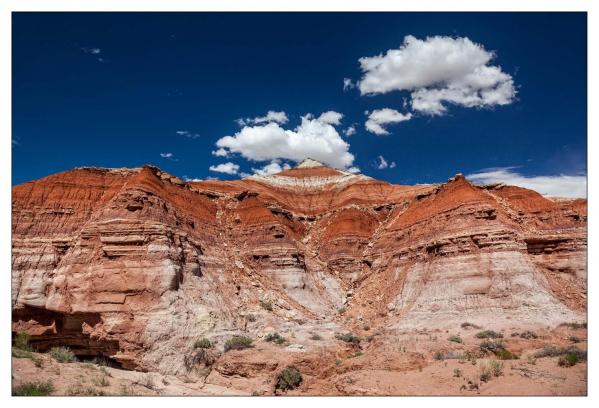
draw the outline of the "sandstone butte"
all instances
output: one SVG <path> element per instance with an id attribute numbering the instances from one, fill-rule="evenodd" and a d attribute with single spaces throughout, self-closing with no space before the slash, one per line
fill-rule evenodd
<path id="1" fill-rule="evenodd" d="M 120 369 L 156 372 L 236 392 L 272 393 L 278 371 L 289 364 L 299 368 L 305 378 L 297 393 L 328 394 L 411 393 L 407 390 L 380 390 L 375 384 L 356 386 L 341 380 L 351 372 L 414 372 L 433 363 L 434 346 L 446 351 L 458 344 L 446 342 L 447 333 L 464 332 L 463 322 L 506 333 L 508 344 L 511 330 L 545 330 L 550 339 L 562 322 L 586 321 L 587 200 L 549 198 L 527 189 L 505 185 L 474 186 L 459 174 L 440 184 L 403 186 L 337 170 L 308 159 L 296 167 L 271 176 L 251 176 L 241 180 L 185 182 L 153 166 L 132 169 L 78 168 L 15 186 L 12 191 L 12 333 L 28 332 L 34 349 L 43 353 L 56 346 L 68 346 L 81 360 L 101 356 Z M 255 340 L 253 349 L 223 352 L 224 343 L 234 335 L 244 335 Z M 409 340 L 424 333 L 439 343 L 409 348 Z M 265 341 L 265 335 L 276 332 L 287 338 L 283 346 Z M 209 351 L 194 349 L 193 342 L 200 338 L 208 338 L 213 346 Z M 359 342 L 343 342 L 334 335 L 349 332 L 363 339 Z M 514 348 L 535 347 L 514 341 Z"/>

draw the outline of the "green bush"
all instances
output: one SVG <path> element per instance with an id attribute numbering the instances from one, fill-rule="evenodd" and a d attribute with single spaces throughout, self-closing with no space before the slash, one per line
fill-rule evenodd
<path id="1" fill-rule="evenodd" d="M 26 350 L 30 351 L 31 349 L 30 345 L 29 344 L 30 336 L 28 333 L 24 332 L 21 332 L 17 333 L 14 339 L 14 347 L 18 348 L 22 350 Z"/>
<path id="2" fill-rule="evenodd" d="M 356 336 L 351 333 L 346 333 L 344 334 L 336 334 L 335 337 L 337 339 L 345 342 L 354 344 L 355 345 L 359 345 L 360 341 L 361 341 L 360 337 Z"/>
<path id="3" fill-rule="evenodd" d="M 483 339 L 492 339 L 503 338 L 503 334 L 496 332 L 492 330 L 483 330 L 485 331 L 478 332 L 475 336 L 476 338 Z"/>
<path id="4" fill-rule="evenodd" d="M 66 363 L 73 362 L 77 360 L 75 354 L 71 350 L 66 347 L 54 347 L 48 352 L 52 357 L 59 362 Z"/>
<path id="5" fill-rule="evenodd" d="M 448 338 L 448 339 L 450 342 L 463 343 L 463 341 L 461 337 L 456 335 L 453 335 Z"/>
<path id="6" fill-rule="evenodd" d="M 274 343 L 280 345 L 284 344 L 286 341 L 286 339 L 277 333 L 270 333 L 265 337 L 265 341 Z"/>
<path id="7" fill-rule="evenodd" d="M 224 348 L 225 352 L 232 350 L 241 350 L 246 349 L 252 347 L 253 339 L 243 336 L 234 336 L 226 341 Z"/>
<path id="8" fill-rule="evenodd" d="M 31 382 L 22 384 L 12 389 L 12 396 L 48 396 L 54 391 L 54 387 L 51 381 L 43 382 Z"/>
<path id="9" fill-rule="evenodd" d="M 207 349 L 212 348 L 212 343 L 206 338 L 200 338 L 195 341 L 193 345 L 193 348 L 197 349 L 198 348 Z"/>
<path id="10" fill-rule="evenodd" d="M 288 367 L 283 370 L 279 375 L 277 384 L 276 388 L 284 391 L 286 390 L 295 389 L 302 381 L 302 376 L 300 372 L 296 368 L 292 367 Z"/>
<path id="11" fill-rule="evenodd" d="M 519 359 L 519 357 L 513 353 L 506 349 L 500 349 L 495 352 L 495 354 L 499 360 L 512 360 Z"/>
<path id="12" fill-rule="evenodd" d="M 566 353 L 566 354 L 560 357 L 558 361 L 558 365 L 564 367 L 570 367 L 575 365 L 579 361 L 578 357 L 576 353 Z"/>

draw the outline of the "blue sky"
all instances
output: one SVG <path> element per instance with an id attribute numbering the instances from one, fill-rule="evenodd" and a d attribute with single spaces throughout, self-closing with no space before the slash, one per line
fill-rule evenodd
<path id="1" fill-rule="evenodd" d="M 12 182 L 17 184 L 78 166 L 136 167 L 148 162 L 180 177 L 232 179 L 259 171 L 267 172 L 293 164 L 305 153 L 336 166 L 400 184 L 440 182 L 460 171 L 479 182 L 504 181 L 530 186 L 550 195 L 581 195 L 586 172 L 587 128 L 587 30 L 585 13 L 170 13 L 14 13 L 13 18 L 13 107 Z"/>

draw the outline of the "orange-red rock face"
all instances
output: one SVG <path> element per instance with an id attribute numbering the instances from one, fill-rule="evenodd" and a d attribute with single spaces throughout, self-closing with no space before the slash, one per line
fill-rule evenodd
<path id="1" fill-rule="evenodd" d="M 185 371 L 182 350 L 189 348 L 190 340 L 205 335 L 219 345 L 233 333 L 248 332 L 251 336 L 292 327 L 300 340 L 316 327 L 323 331 L 362 330 L 363 326 L 397 329 L 413 327 L 439 328 L 459 322 L 536 325 L 544 326 L 583 318 L 586 308 L 586 200 L 552 200 L 526 189 L 508 186 L 474 187 L 460 175 L 441 185 L 398 186 L 320 166 L 291 169 L 270 177 L 255 176 L 232 182 L 207 181 L 186 183 L 149 165 L 140 169 L 112 169 L 80 168 L 13 187 L 13 222 L 12 291 L 14 331 L 28 330 L 36 347 L 42 351 L 58 344 L 70 346 L 80 356 L 106 355 L 126 367 L 151 368 L 175 374 Z M 272 312 L 260 306 L 272 304 Z"/>

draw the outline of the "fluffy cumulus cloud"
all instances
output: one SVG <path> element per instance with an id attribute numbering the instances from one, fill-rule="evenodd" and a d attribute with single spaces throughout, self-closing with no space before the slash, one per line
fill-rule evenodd
<path id="1" fill-rule="evenodd" d="M 411 93 L 411 106 L 414 111 L 432 115 L 440 115 L 446 112 L 448 103 L 468 107 L 490 107 L 498 105 L 506 105 L 512 103 L 517 92 L 512 78 L 498 66 L 490 65 L 495 57 L 494 53 L 464 37 L 455 38 L 443 36 L 426 37 L 425 41 L 409 35 L 405 37 L 401 47 L 373 57 L 364 57 L 359 60 L 363 75 L 358 85 L 362 95 L 384 94 L 393 91 L 407 91 Z"/>
<path id="2" fill-rule="evenodd" d="M 228 174 L 231 175 L 236 175 L 239 171 L 240 166 L 231 162 L 225 162 L 227 163 L 222 163 L 215 166 L 210 166 L 209 169 L 210 171 Z"/>
<path id="3" fill-rule="evenodd" d="M 381 170 L 389 168 L 391 168 L 391 169 L 396 167 L 396 163 L 393 161 L 390 163 L 388 163 L 386 159 L 381 155 L 378 156 L 377 167 L 380 171 Z"/>
<path id="4" fill-rule="evenodd" d="M 526 176 L 518 173 L 509 167 L 484 170 L 466 176 L 468 180 L 477 184 L 485 184 L 504 183 L 534 190 L 544 195 L 558 197 L 586 197 L 586 190 L 587 180 L 586 176 L 580 175 L 533 176 Z"/>
<path id="5" fill-rule="evenodd" d="M 261 168 L 252 168 L 255 174 L 262 176 L 269 176 L 291 168 L 291 167 L 288 163 L 284 163 L 281 165 L 281 160 L 274 160 Z"/>
<path id="6" fill-rule="evenodd" d="M 402 122 L 412 119 L 412 113 L 403 114 L 393 109 L 385 108 L 372 111 L 373 112 L 365 112 L 369 115 L 365 125 L 367 130 L 378 135 L 386 135 L 390 133 L 382 126 Z"/>
<path id="7" fill-rule="evenodd" d="M 223 157 L 238 154 L 247 159 L 253 161 L 289 160 L 299 162 L 308 157 L 312 158 L 333 167 L 347 169 L 352 166 L 355 157 L 349 151 L 349 144 L 345 142 L 331 123 L 341 119 L 328 111 L 324 115 L 316 118 L 312 115 L 302 116 L 300 125 L 293 129 L 285 129 L 278 123 L 272 122 L 261 125 L 245 126 L 233 135 L 220 138 L 216 143 L 217 150 L 213 151 L 214 155 Z"/>
<path id="8" fill-rule="evenodd" d="M 341 123 L 341 119 L 343 118 L 343 114 L 333 111 L 328 111 L 321 114 L 318 119 L 319 121 L 333 125 L 340 125 Z"/>
<path id="9" fill-rule="evenodd" d="M 276 123 L 283 124 L 287 123 L 289 119 L 284 111 L 268 111 L 266 115 L 258 117 L 252 118 L 240 118 L 236 120 L 239 126 L 243 126 L 255 124 L 268 123 Z"/>

